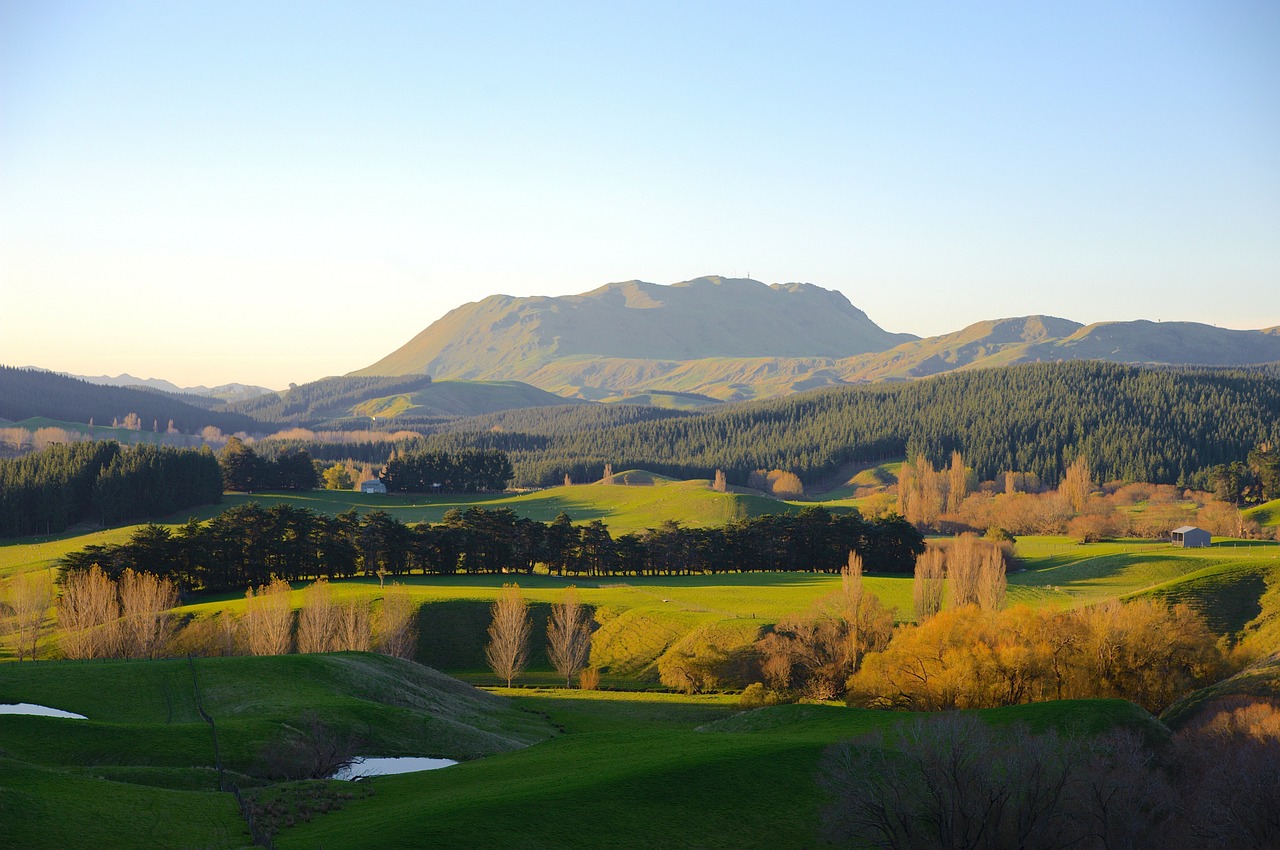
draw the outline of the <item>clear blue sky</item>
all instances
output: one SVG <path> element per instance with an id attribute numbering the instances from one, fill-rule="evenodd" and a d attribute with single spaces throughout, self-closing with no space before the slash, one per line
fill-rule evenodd
<path id="1" fill-rule="evenodd" d="M 190 384 L 248 381 L 276 387 L 360 368 L 389 352 L 455 305 L 492 294 L 566 294 L 633 277 L 664 284 L 708 273 L 838 288 L 886 329 L 934 335 L 986 318 L 1048 312 L 1083 322 L 1144 317 L 1255 327 L 1280 325 L 1280 2 L 749 3 L 499 3 L 71 2 L 0 0 L 0 362 L 93 374 L 127 372 Z"/>

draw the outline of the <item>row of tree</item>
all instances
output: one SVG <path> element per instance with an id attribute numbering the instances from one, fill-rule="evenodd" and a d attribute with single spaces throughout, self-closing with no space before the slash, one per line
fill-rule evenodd
<path id="1" fill-rule="evenodd" d="M 672 521 L 640 534 L 624 534 L 615 539 L 599 519 L 579 528 L 564 513 L 548 524 L 517 517 L 510 509 L 450 511 L 440 524 L 405 525 L 381 510 L 362 515 L 352 510 L 331 518 L 281 503 L 267 508 L 253 503 L 232 507 L 205 524 L 192 520 L 174 532 L 159 525 L 142 526 L 124 545 L 92 545 L 62 558 L 62 568 L 73 572 L 98 565 L 115 577 L 128 568 L 163 575 L 187 590 L 224 590 L 264 584 L 275 576 L 289 581 L 364 575 L 532 573 L 539 564 L 558 575 L 676 575 L 748 571 L 838 572 L 851 550 L 858 552 L 874 571 L 910 573 L 925 543 L 919 531 L 896 516 L 867 521 L 855 512 L 835 515 L 818 506 L 796 514 L 778 514 L 734 521 L 721 528 L 685 528 Z"/>
<path id="2" fill-rule="evenodd" d="M 224 611 L 214 618 L 194 620 L 179 633 L 173 609 L 178 601 L 178 591 L 171 579 L 126 568 L 116 579 L 97 566 L 64 574 L 55 609 L 58 649 L 67 659 L 152 658 L 175 654 L 222 655 L 242 654 L 273 655 L 297 652 L 366 651 L 373 649 L 407 659 L 415 654 L 417 608 L 405 588 L 397 584 L 385 589 L 375 617 L 370 598 L 335 599 L 324 578 L 304 587 L 295 617 L 290 585 L 279 578 L 247 590 L 244 612 L 238 617 Z M 53 582 L 46 570 L 17 575 L 4 587 L 3 608 L 15 640 L 18 661 L 34 660 L 48 622 L 48 611 L 55 603 Z"/>
<path id="3" fill-rule="evenodd" d="M 113 441 L 51 445 L 42 451 L 11 460 L 0 460 L 0 537 L 61 532 L 74 523 L 86 521 L 108 524 L 168 514 L 193 506 L 219 502 L 222 492 L 222 478 L 216 458 L 209 450 L 180 449 L 144 444 L 123 448 Z"/>
<path id="4" fill-rule="evenodd" d="M 420 451 L 394 451 L 379 476 L 389 491 L 412 492 L 463 492 L 502 491 L 513 476 L 510 460 L 504 452 L 492 450 L 467 450 L 451 453 L 424 450 Z"/>

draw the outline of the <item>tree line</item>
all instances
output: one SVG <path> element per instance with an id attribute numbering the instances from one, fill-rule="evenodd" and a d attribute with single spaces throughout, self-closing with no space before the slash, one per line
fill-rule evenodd
<path id="1" fill-rule="evenodd" d="M 42 451 L 12 460 L 0 460 L 0 537 L 57 533 L 80 521 L 108 524 L 164 515 L 193 506 L 219 502 L 222 492 L 222 478 L 215 456 L 207 449 L 181 449 L 145 444 L 123 448 L 114 441 L 51 445 Z"/>
<path id="2" fill-rule="evenodd" d="M 914 527 L 895 516 L 867 521 L 855 512 L 837 515 L 817 506 L 795 515 L 779 514 L 738 520 L 719 528 L 686 528 L 671 520 L 656 529 L 614 537 L 599 519 L 578 527 L 563 513 L 547 524 L 516 516 L 510 509 L 450 511 L 439 524 L 406 525 L 380 510 L 362 515 L 353 510 L 331 517 L 281 503 L 268 508 L 252 503 L 232 507 L 204 524 L 192 519 L 175 531 L 153 524 L 140 527 L 126 544 L 89 546 L 60 560 L 64 574 L 99 566 L 112 578 L 129 569 L 170 579 L 185 591 L 226 590 L 266 584 L 274 577 L 288 581 L 368 575 L 532 573 L 539 564 L 553 574 L 569 576 L 645 576 L 750 571 L 839 572 L 850 550 L 860 553 L 872 570 L 911 573 L 917 554 L 925 549 L 922 536 Z"/>

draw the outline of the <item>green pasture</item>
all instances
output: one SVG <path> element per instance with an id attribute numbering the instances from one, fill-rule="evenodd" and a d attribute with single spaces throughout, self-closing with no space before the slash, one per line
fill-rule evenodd
<path id="1" fill-rule="evenodd" d="M 715 703 L 667 695 L 644 696 L 538 691 L 521 694 L 516 701 L 542 711 L 565 725 L 570 733 L 517 752 L 430 772 L 372 779 L 375 794 L 307 824 L 284 830 L 276 839 L 280 848 L 417 847 L 639 847 L 762 848 L 817 846 L 821 794 L 815 782 L 819 757 L 826 745 L 876 729 L 888 729 L 913 715 L 860 710 L 834 705 L 788 705 L 706 719 L 717 711 Z M 1080 701 L 977 712 L 994 723 L 1022 722 L 1039 730 L 1047 727 L 1099 729 L 1131 724 L 1159 736 L 1160 729 L 1144 711 L 1124 701 Z"/>
<path id="2" fill-rule="evenodd" d="M 1253 520 L 1266 527 L 1280 527 L 1280 498 L 1247 509 L 1243 512 L 1246 519 Z"/>

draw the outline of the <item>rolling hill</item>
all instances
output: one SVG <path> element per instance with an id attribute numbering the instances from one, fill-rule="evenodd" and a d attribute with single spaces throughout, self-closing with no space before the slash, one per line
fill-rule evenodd
<path id="1" fill-rule="evenodd" d="M 1230 330 L 1192 322 L 1123 321 L 1085 325 L 1062 318 L 1038 315 L 982 321 L 950 334 L 923 339 L 884 331 L 840 293 L 808 284 L 765 284 L 752 280 L 710 276 L 665 286 L 637 281 L 613 283 L 576 296 L 516 298 L 499 294 L 452 310 L 396 351 L 353 375 L 378 376 L 425 372 L 446 379 L 518 380 L 563 396 L 610 402 L 624 395 L 688 400 L 734 402 L 858 382 L 913 379 L 951 371 L 1045 361 L 1098 360 L 1137 364 L 1238 366 L 1280 362 L 1280 329 Z"/>

